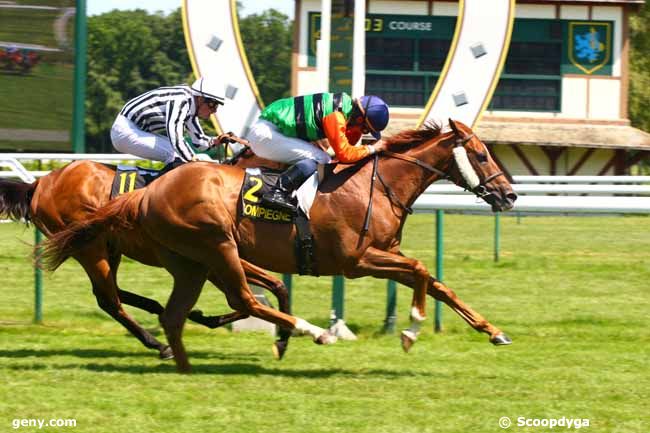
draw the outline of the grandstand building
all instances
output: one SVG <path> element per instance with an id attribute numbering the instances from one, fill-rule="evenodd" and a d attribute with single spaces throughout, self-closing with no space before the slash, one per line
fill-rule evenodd
<path id="1" fill-rule="evenodd" d="M 630 126 L 628 113 L 629 65 L 629 18 L 643 4 L 642 0 L 518 0 L 510 47 L 501 77 L 490 104 L 475 130 L 509 174 L 598 175 L 627 174 L 630 167 L 650 154 L 650 134 Z M 453 38 L 459 6 L 458 2 L 426 0 L 368 0 L 366 4 L 365 37 L 365 93 L 379 95 L 392 106 L 389 133 L 416 125 L 441 73 Z M 293 94 L 304 94 L 322 90 L 322 80 L 317 67 L 317 42 L 320 38 L 321 0 L 296 0 L 292 88 Z"/>

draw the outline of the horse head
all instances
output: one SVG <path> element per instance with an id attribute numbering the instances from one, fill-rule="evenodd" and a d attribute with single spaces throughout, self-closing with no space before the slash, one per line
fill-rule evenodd
<path id="1" fill-rule="evenodd" d="M 389 150 L 383 153 L 390 158 L 399 159 L 416 165 L 426 170 L 423 177 L 420 172 L 416 175 L 400 173 L 407 176 L 416 176 L 418 180 L 412 179 L 407 183 L 417 184 L 414 194 L 408 202 L 411 202 L 433 182 L 441 178 L 447 179 L 468 190 L 491 205 L 493 212 L 511 209 L 517 197 L 508 180 L 491 156 L 486 146 L 473 132 L 470 128 L 460 122 L 449 119 L 451 132 L 441 133 L 441 127 L 434 123 L 428 123 L 422 129 L 404 131 L 386 139 Z"/>
<path id="2" fill-rule="evenodd" d="M 517 196 L 506 176 L 491 156 L 489 151 L 485 145 L 473 132 L 469 127 L 461 123 L 449 119 L 449 125 L 453 133 L 453 164 L 450 165 L 447 173 L 450 179 L 459 186 L 471 191 L 478 197 L 490 204 L 494 212 L 512 209 Z"/>

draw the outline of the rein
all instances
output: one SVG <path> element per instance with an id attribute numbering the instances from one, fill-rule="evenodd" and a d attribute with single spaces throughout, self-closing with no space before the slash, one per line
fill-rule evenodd
<path id="1" fill-rule="evenodd" d="M 378 164 L 379 154 L 375 154 L 373 165 L 373 170 L 371 180 L 370 198 L 363 229 L 364 234 L 369 228 L 370 217 L 372 212 L 372 198 L 375 180 L 378 179 L 384 189 L 384 193 L 389 198 L 390 202 L 397 206 L 409 215 L 413 213 L 412 208 L 404 204 L 398 199 L 393 191 L 384 180 L 378 170 Z M 413 157 L 389 151 L 383 151 L 382 154 L 390 158 L 399 159 L 413 164 L 439 176 L 444 179 L 450 179 L 450 176 L 445 172 L 431 165 Z M 484 199 L 492 194 L 486 190 L 485 184 L 498 177 L 505 174 L 501 171 L 491 175 L 486 178 L 471 190 L 478 198 Z M 464 147 L 471 139 L 475 137 L 475 133 L 466 136 L 456 138 L 455 143 L 455 147 Z"/>
<path id="2" fill-rule="evenodd" d="M 446 173 L 428 164 L 423 162 L 416 158 L 405 155 L 400 154 L 389 151 L 385 151 L 381 153 L 392 158 L 403 160 L 412 163 L 441 176 L 441 177 L 446 178 L 449 176 Z"/>

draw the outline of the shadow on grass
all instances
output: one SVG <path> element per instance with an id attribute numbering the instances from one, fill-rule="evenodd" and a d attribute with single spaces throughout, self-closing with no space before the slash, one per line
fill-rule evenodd
<path id="1" fill-rule="evenodd" d="M 59 349 L 55 350 L 47 349 L 18 349 L 14 350 L 0 350 L 0 358 L 27 358 L 34 357 L 39 358 L 46 357 L 69 356 L 80 358 L 123 358 L 142 357 L 153 358 L 157 357 L 157 351 L 139 352 L 136 351 L 132 352 L 113 350 L 93 349 Z M 254 355 L 238 354 L 220 354 L 215 352 L 191 351 L 192 358 L 203 359 L 215 359 L 251 361 L 258 361 L 260 358 Z"/>
<path id="2" fill-rule="evenodd" d="M 268 368 L 258 364 L 246 363 L 231 363 L 229 364 L 198 364 L 193 366 L 191 374 L 220 375 L 279 376 L 284 377 L 310 379 L 321 379 L 336 376 L 343 376 L 349 378 L 383 377 L 389 379 L 395 379 L 411 377 L 440 377 L 439 373 L 418 372 L 381 369 L 356 370 L 340 368 L 306 369 L 298 369 Z M 27 365 L 16 365 L 8 366 L 7 370 L 18 371 L 36 371 L 52 369 L 61 370 L 86 370 L 101 373 L 149 374 L 178 374 L 174 364 L 142 365 L 99 364 L 95 363 L 82 364 L 52 365 L 38 363 Z"/>

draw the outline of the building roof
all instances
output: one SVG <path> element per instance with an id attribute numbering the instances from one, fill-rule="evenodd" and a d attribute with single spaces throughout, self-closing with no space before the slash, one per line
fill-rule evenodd
<path id="1" fill-rule="evenodd" d="M 550 146 L 601 148 L 639 150 L 650 151 L 650 134 L 644 131 L 627 125 L 611 124 L 565 123 L 521 122 L 491 121 L 483 120 L 475 130 L 478 136 L 486 143 L 503 144 L 541 145 Z"/>
<path id="2" fill-rule="evenodd" d="M 594 4 L 617 5 L 622 5 L 626 4 L 637 5 L 643 5 L 645 2 L 645 0 L 518 0 L 518 3 L 524 3 L 547 4 Z"/>
<path id="3" fill-rule="evenodd" d="M 602 124 L 582 122 L 571 123 L 527 120 L 528 121 L 515 120 L 509 121 L 502 118 L 495 120 L 484 118 L 475 129 L 476 134 L 487 144 L 507 144 L 549 146 L 599 148 L 638 150 L 650 151 L 650 133 L 644 131 L 622 123 L 608 123 Z M 385 132 L 388 137 L 404 129 L 413 128 L 418 119 L 395 118 L 391 120 Z"/>

